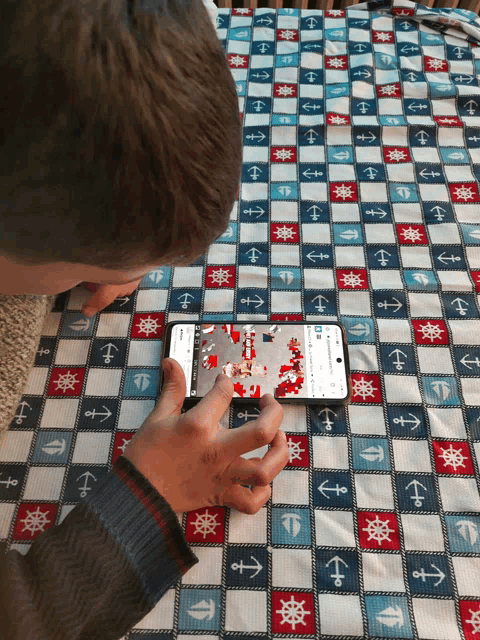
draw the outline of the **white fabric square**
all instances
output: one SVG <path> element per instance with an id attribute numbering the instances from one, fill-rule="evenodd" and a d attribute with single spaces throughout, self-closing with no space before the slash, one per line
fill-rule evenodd
<path id="1" fill-rule="evenodd" d="M 271 290 L 271 311 L 275 313 L 302 313 L 301 295 L 301 291 L 279 291 Z"/>
<path id="2" fill-rule="evenodd" d="M 45 402 L 44 410 L 39 427 L 44 428 L 73 429 L 75 426 L 76 417 L 79 403 L 79 399 L 67 398 L 48 398 Z"/>
<path id="3" fill-rule="evenodd" d="M 148 312 L 152 311 L 154 312 L 166 309 L 168 296 L 168 289 L 141 289 L 137 292 L 136 305 L 136 312 Z"/>
<path id="4" fill-rule="evenodd" d="M 211 245 L 211 246 L 208 252 L 207 260 L 208 264 L 235 264 L 236 256 L 236 244 L 219 243 Z M 187 286 L 192 286 L 192 284 Z"/>
<path id="5" fill-rule="evenodd" d="M 10 526 L 16 506 L 16 504 L 0 503 L 0 539 L 7 539 L 8 537 Z"/>
<path id="6" fill-rule="evenodd" d="M 380 147 L 365 147 L 355 146 L 355 154 L 357 163 L 381 163 L 383 160 L 381 153 Z M 380 202 L 387 201 L 386 186 L 382 183 L 377 183 L 380 187 L 384 187 L 380 191 L 385 191 L 385 198 L 380 198 L 378 201 Z M 365 183 L 361 183 L 361 188 Z M 363 201 L 363 195 L 362 198 Z"/>
<path id="7" fill-rule="evenodd" d="M 267 540 L 267 507 L 262 507 L 257 513 L 248 518 L 248 527 L 245 526 L 245 520 L 244 515 L 233 508 L 230 512 L 228 538 L 228 542 L 242 544 L 249 543 L 266 544 Z"/>
<path id="8" fill-rule="evenodd" d="M 268 227 L 267 223 L 240 223 L 240 242 L 244 243 L 263 242 L 268 242 Z"/>
<path id="9" fill-rule="evenodd" d="M 382 223 L 373 224 L 365 223 L 364 227 L 366 243 L 379 244 L 396 244 L 395 236 L 392 224 Z"/>
<path id="10" fill-rule="evenodd" d="M 30 467 L 28 474 L 23 496 L 23 500 L 41 501 L 46 500 L 59 501 L 65 472 L 65 467 L 48 467 L 42 466 L 40 467 Z"/>
<path id="11" fill-rule="evenodd" d="M 161 358 L 162 348 L 162 340 L 154 340 L 146 342 L 145 340 L 138 340 L 132 339 L 130 342 L 130 346 L 128 354 L 127 366 L 131 367 L 135 366 L 148 367 L 158 367 Z"/>
<path id="12" fill-rule="evenodd" d="M 306 406 L 301 404 L 283 404 L 284 415 L 281 428 L 283 432 L 303 433 L 307 432 L 306 413 Z"/>
<path id="13" fill-rule="evenodd" d="M 447 182 L 456 182 L 460 183 L 469 182 L 474 182 L 475 178 L 470 165 L 447 165 L 447 163 L 444 167 L 445 177 L 446 175 Z"/>
<path id="14" fill-rule="evenodd" d="M 403 290 L 404 286 L 400 276 L 400 272 L 397 270 L 387 270 L 389 269 L 377 270 L 373 269 L 369 272 L 372 289 L 378 289 L 382 290 L 389 289 L 394 289 Z"/>
<path id="15" fill-rule="evenodd" d="M 274 244 L 270 246 L 270 253 L 271 265 L 286 266 L 300 266 L 300 260 L 299 245 L 276 245 Z"/>
<path id="16" fill-rule="evenodd" d="M 464 148 L 465 145 L 464 140 L 464 132 L 462 127 L 457 128 L 447 127 L 438 127 L 437 131 L 438 139 L 438 147 L 455 147 Z M 455 110 L 455 102 L 453 99 L 452 105 Z M 434 100 L 433 99 L 432 103 L 440 102 L 440 101 Z M 441 102 L 448 102 L 443 100 Z M 457 115 L 456 111 L 454 115 Z"/>
<path id="17" fill-rule="evenodd" d="M 444 202 L 448 202 L 450 198 L 449 192 L 447 188 L 444 184 L 419 184 L 419 191 L 421 200 L 426 201 Z M 430 225 L 430 230 L 432 227 Z"/>
<path id="18" fill-rule="evenodd" d="M 464 512 L 480 512 L 480 499 L 475 478 L 455 477 L 439 477 L 438 482 L 442 505 L 445 511 Z"/>
<path id="19" fill-rule="evenodd" d="M 440 156 L 437 150 L 433 147 L 411 147 L 410 151 L 413 158 L 417 163 L 440 163 L 441 161 Z"/>
<path id="20" fill-rule="evenodd" d="M 288 587 L 312 589 L 312 573 L 311 569 L 312 563 L 311 549 L 274 549 L 272 556 L 272 589 Z"/>
<path id="21" fill-rule="evenodd" d="M 420 224 L 423 223 L 422 209 L 419 203 L 415 203 L 395 203 L 392 205 L 394 218 L 397 224 L 404 223 L 416 223 Z"/>
<path id="22" fill-rule="evenodd" d="M 376 345 L 358 344 L 349 344 L 348 351 L 351 371 L 359 371 L 378 372 L 378 364 L 376 350 Z"/>
<path id="23" fill-rule="evenodd" d="M 203 266 L 195 266 L 193 267 L 178 267 L 174 268 L 172 286 L 178 288 L 203 287 Z"/>
<path id="24" fill-rule="evenodd" d="M 130 431 L 138 429 L 144 421 L 150 414 L 153 410 L 155 406 L 155 402 L 153 399 L 149 400 L 145 400 L 122 400 L 121 404 L 117 429 L 120 430 Z"/>
<path id="25" fill-rule="evenodd" d="M 197 547 L 194 543 L 191 545 L 193 553 L 199 557 L 199 562 L 186 573 L 182 578 L 182 585 L 208 584 L 213 585 L 221 584 L 222 564 L 222 551 L 221 547 Z"/>
<path id="26" fill-rule="evenodd" d="M 421 441 L 397 439 L 395 437 L 392 441 L 394 460 L 394 466 L 396 471 L 425 472 L 431 473 L 432 471 L 428 446 L 428 441 Z"/>
<path id="27" fill-rule="evenodd" d="M 339 291 L 339 299 L 340 315 L 352 315 L 356 316 L 360 315 L 371 316 L 370 305 L 370 295 L 368 291 L 363 292 L 357 291 Z"/>
<path id="28" fill-rule="evenodd" d="M 458 222 L 463 223 L 478 223 L 480 216 L 480 204 L 465 204 L 455 203 L 455 209 L 456 215 Z M 476 249 L 477 256 L 480 256 L 480 247 L 466 247 L 467 257 L 468 255 L 469 249 Z"/>
<path id="29" fill-rule="evenodd" d="M 356 179 L 355 173 L 353 165 L 345 165 L 333 163 L 328 164 L 328 173 L 329 181 L 333 182 L 344 181 L 355 181 Z"/>
<path id="30" fill-rule="evenodd" d="M 414 376 L 388 375 L 384 375 L 384 383 L 386 399 L 388 403 L 421 403 L 422 401 L 418 385 L 418 379 Z"/>
<path id="31" fill-rule="evenodd" d="M 295 201 L 280 201 L 272 200 L 270 204 L 270 214 L 272 222 L 280 221 L 294 222 L 292 223 L 298 222 L 298 203 Z M 283 126 L 281 130 L 286 130 Z M 287 127 L 287 129 L 291 129 L 291 127 Z M 316 160 L 317 162 L 321 162 L 320 160 Z M 317 151 L 318 147 L 316 147 Z"/>
<path id="32" fill-rule="evenodd" d="M 365 268 L 365 258 L 363 246 L 343 246 L 335 245 L 335 261 L 338 268 L 346 267 Z"/>
<path id="33" fill-rule="evenodd" d="M 58 345 L 54 363 L 58 366 L 68 365 L 71 366 L 81 366 L 86 364 L 87 360 L 90 343 L 88 340 L 74 340 L 60 339 Z"/>
<path id="34" fill-rule="evenodd" d="M 28 457 L 33 436 L 34 431 L 12 431 L 8 430 L 3 433 L 0 450 L 0 462 L 27 462 Z"/>
<path id="35" fill-rule="evenodd" d="M 331 211 L 331 220 L 338 223 L 345 222 L 360 222 L 360 214 L 358 204 L 354 203 L 330 203 Z"/>
<path id="36" fill-rule="evenodd" d="M 387 179 L 390 183 L 397 182 L 407 182 L 411 183 L 415 180 L 413 168 L 413 164 L 408 162 L 409 163 L 391 164 L 387 164 Z"/>
<path id="37" fill-rule="evenodd" d="M 469 291 L 472 287 L 468 273 L 460 271 L 448 271 L 438 270 L 437 275 L 440 285 L 442 291 Z"/>
<path id="38" fill-rule="evenodd" d="M 427 408 L 427 413 L 429 421 L 431 437 L 435 438 L 456 439 L 467 439 L 467 436 L 461 408 L 442 408 L 436 407 L 434 408 Z"/>
<path id="39" fill-rule="evenodd" d="M 392 482 L 391 476 L 367 473 L 355 473 L 354 478 L 356 495 L 357 507 L 361 509 L 394 509 Z"/>
<path id="40" fill-rule="evenodd" d="M 479 383 L 478 378 L 460 378 L 461 391 L 466 405 L 480 405 L 480 387 Z M 478 341 L 478 335 L 477 338 Z"/>
<path id="41" fill-rule="evenodd" d="M 127 337 L 129 333 L 131 317 L 130 314 L 122 313 L 110 313 L 106 314 L 99 314 L 96 332 L 96 337 Z"/>
<path id="42" fill-rule="evenodd" d="M 405 583 L 403 577 L 402 562 L 402 558 L 400 554 L 383 554 L 362 552 L 362 559 L 364 590 L 368 591 L 405 592 Z"/>
<path id="43" fill-rule="evenodd" d="M 400 249 L 401 260 L 404 268 L 431 269 L 432 265 L 428 247 L 411 246 L 413 247 L 405 246 L 401 246 Z"/>
<path id="44" fill-rule="evenodd" d="M 353 513 L 350 511 L 330 511 L 318 509 L 314 509 L 315 520 L 316 542 L 316 546 L 354 547 L 356 546 L 354 531 Z"/>
<path id="45" fill-rule="evenodd" d="M 436 373 L 440 372 L 443 374 L 454 374 L 453 364 L 449 348 L 437 345 L 433 348 L 425 346 L 417 346 L 417 351 L 419 363 L 419 368 L 421 373 Z"/>
<path id="46" fill-rule="evenodd" d="M 480 333 L 480 320 L 461 320 L 449 319 L 448 322 L 452 336 L 453 342 L 457 345 L 478 345 Z"/>
<path id="47" fill-rule="evenodd" d="M 281 471 L 274 479 L 272 485 L 272 496 L 271 494 L 272 505 L 282 503 L 296 505 L 309 505 L 308 471 L 289 469 Z"/>
<path id="48" fill-rule="evenodd" d="M 267 592 L 254 591 L 246 590 L 226 590 L 225 621 L 225 630 L 230 631 L 260 633 L 267 633 Z M 219 564 L 221 567 L 221 559 Z"/>
<path id="49" fill-rule="evenodd" d="M 166 629 L 173 628 L 174 620 L 175 588 L 169 588 L 157 603 L 133 628 L 133 630 L 144 629 Z"/>
<path id="50" fill-rule="evenodd" d="M 360 182 L 359 185 L 360 189 L 360 193 L 359 195 L 363 203 L 364 202 L 375 202 L 386 203 L 388 200 L 386 184 L 382 183 Z M 377 205 L 374 210 L 378 210 Z M 358 155 L 358 147 L 357 149 L 357 157 Z M 378 207 L 381 208 L 381 203 Z"/>
<path id="51" fill-rule="evenodd" d="M 302 235 L 304 243 L 319 244 L 331 244 L 330 224 L 317 224 L 303 223 L 302 226 Z"/>
<path id="52" fill-rule="evenodd" d="M 215 290 L 209 289 L 205 290 L 204 303 L 204 312 L 226 312 L 233 311 L 234 290 Z"/>
<path id="53" fill-rule="evenodd" d="M 32 367 L 29 372 L 25 387 L 23 391 L 23 395 L 33 395 L 42 396 L 44 392 L 49 371 L 48 367 Z"/>
<path id="54" fill-rule="evenodd" d="M 419 637 L 434 640 L 461 640 L 456 618 L 455 603 L 453 600 L 445 600 L 422 598 L 412 598 L 412 603 L 416 627 Z"/>
<path id="55" fill-rule="evenodd" d="M 101 396 L 118 397 L 122 378 L 122 369 L 109 369 L 107 376 L 104 369 L 89 368 L 87 375 L 87 379 L 85 387 L 85 396 Z"/>
<path id="56" fill-rule="evenodd" d="M 412 343 L 412 337 L 410 327 L 408 320 L 399 319 L 377 318 L 377 324 L 380 342 L 407 343 Z"/>
<path id="57" fill-rule="evenodd" d="M 466 596 L 476 597 L 480 596 L 480 558 L 472 557 L 453 557 L 452 560 L 458 592 L 461 597 Z"/>
<path id="58" fill-rule="evenodd" d="M 465 247 L 468 261 L 470 268 L 475 269 L 480 269 L 480 247 Z M 480 206 L 478 211 L 477 209 L 476 215 L 479 216 L 480 214 Z M 479 218 L 477 217 L 475 220 L 477 223 Z"/>
<path id="59" fill-rule="evenodd" d="M 331 269 L 303 269 L 304 285 L 305 289 L 331 289 L 335 288 L 333 272 Z"/>
<path id="60" fill-rule="evenodd" d="M 319 594 L 318 598 L 321 623 L 321 631 L 323 636 L 335 635 L 363 637 L 363 628 L 362 615 L 359 596 L 353 595 Z M 337 615 L 340 610 L 342 615 Z"/>
<path id="61" fill-rule="evenodd" d="M 347 438 L 342 436 L 330 437 L 318 435 L 312 437 L 313 463 L 314 468 L 319 469 L 349 469 L 348 452 L 348 447 Z"/>
<path id="62" fill-rule="evenodd" d="M 266 289 L 268 286 L 268 268 L 266 267 L 243 265 L 237 266 L 238 276 L 238 288 L 255 288 Z"/>
<path id="63" fill-rule="evenodd" d="M 94 432 L 95 433 L 79 432 L 77 435 L 72 463 L 76 464 L 79 463 L 106 464 L 108 460 L 110 444 L 112 437 L 112 433 Z"/>
<path id="64" fill-rule="evenodd" d="M 443 535 L 440 517 L 436 515 L 400 514 L 403 529 L 405 545 L 405 550 L 432 551 L 444 551 L 444 544 Z"/>
<path id="65" fill-rule="evenodd" d="M 351 433 L 361 435 L 386 435 L 385 419 L 382 407 L 373 406 L 349 405 L 348 410 Z"/>
<path id="66" fill-rule="evenodd" d="M 409 291 L 408 296 L 410 307 L 410 313 L 411 317 L 432 318 L 436 317 L 441 318 L 443 317 L 443 313 L 439 295 L 436 293 L 410 292 Z"/>

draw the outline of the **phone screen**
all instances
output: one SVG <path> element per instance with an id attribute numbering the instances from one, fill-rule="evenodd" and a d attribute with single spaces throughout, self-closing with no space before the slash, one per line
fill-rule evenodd
<path id="1" fill-rule="evenodd" d="M 176 323 L 170 326 L 164 357 L 170 356 L 179 362 L 185 373 L 188 398 L 201 398 L 211 389 L 218 374 L 223 373 L 230 377 L 234 385 L 234 397 L 244 399 L 259 398 L 266 393 L 270 393 L 279 400 L 306 401 L 344 401 L 349 394 L 348 377 L 348 359 L 341 326 L 335 323 L 327 324 L 242 323 L 226 324 Z"/>

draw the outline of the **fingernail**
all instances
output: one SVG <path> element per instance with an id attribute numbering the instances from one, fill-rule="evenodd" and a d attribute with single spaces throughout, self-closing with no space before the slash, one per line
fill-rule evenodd
<path id="1" fill-rule="evenodd" d="M 285 433 L 281 430 L 280 429 L 280 433 L 284 440 L 287 441 L 287 437 Z"/>

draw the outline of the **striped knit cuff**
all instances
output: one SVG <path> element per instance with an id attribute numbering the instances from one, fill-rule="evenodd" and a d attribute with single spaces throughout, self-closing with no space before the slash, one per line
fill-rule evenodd
<path id="1" fill-rule="evenodd" d="M 105 480 L 92 494 L 85 499 L 85 503 L 96 515 L 113 538 L 122 549 L 137 573 L 147 595 L 155 603 L 191 568 L 200 561 L 189 547 L 178 519 L 175 513 L 167 502 L 129 460 L 121 455 Z"/>

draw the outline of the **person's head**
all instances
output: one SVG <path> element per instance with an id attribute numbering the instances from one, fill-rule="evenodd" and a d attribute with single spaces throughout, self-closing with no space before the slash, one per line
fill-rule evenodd
<path id="1" fill-rule="evenodd" d="M 50 0 L 32 3 L 28 0 L 4 0 L 0 30 L 0 75 L 4 92 L 0 141 L 0 293 L 54 294 L 83 282 L 116 283 L 136 280 L 157 266 L 189 264 L 205 252 L 211 243 L 226 230 L 240 180 L 242 156 L 241 127 L 235 84 L 222 47 L 202 0 L 144 0 L 133 7 L 134 0 Z M 25 285 L 33 290 L 10 290 L 17 274 Z"/>

